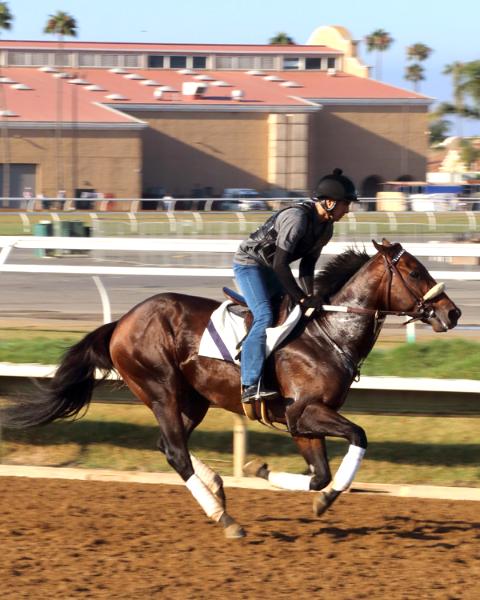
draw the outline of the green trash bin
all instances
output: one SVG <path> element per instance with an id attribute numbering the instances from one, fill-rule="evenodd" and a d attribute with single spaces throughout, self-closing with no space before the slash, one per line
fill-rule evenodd
<path id="1" fill-rule="evenodd" d="M 51 221 L 40 221 L 33 225 L 33 233 L 35 236 L 46 237 L 51 237 L 53 234 L 53 225 Z M 34 256 L 42 258 L 49 256 L 53 256 L 53 250 L 41 248 L 36 248 L 38 249 L 34 249 Z"/>
<path id="2" fill-rule="evenodd" d="M 89 237 L 89 228 L 86 227 L 82 221 L 72 221 L 60 220 L 62 221 L 55 222 L 53 227 L 55 236 L 68 237 Z M 57 250 L 55 255 L 60 256 L 82 254 L 88 253 L 88 251 L 82 250 L 70 250 L 64 249 L 62 250 Z"/>

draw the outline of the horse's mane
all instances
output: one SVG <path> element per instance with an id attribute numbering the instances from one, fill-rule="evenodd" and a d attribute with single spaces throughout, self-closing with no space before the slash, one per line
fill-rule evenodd
<path id="1" fill-rule="evenodd" d="M 346 251 L 330 260 L 320 272 L 315 276 L 314 283 L 315 294 L 318 293 L 324 297 L 328 297 L 332 296 L 341 289 L 348 280 L 365 264 L 370 260 L 370 256 L 363 250 L 359 250 L 354 248 L 349 248 Z"/>

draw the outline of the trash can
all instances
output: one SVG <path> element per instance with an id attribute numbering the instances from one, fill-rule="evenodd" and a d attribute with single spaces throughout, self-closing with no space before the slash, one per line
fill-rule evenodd
<path id="1" fill-rule="evenodd" d="M 62 221 L 55 222 L 53 227 L 55 236 L 66 237 L 89 237 L 89 228 L 85 226 L 83 222 L 79 221 L 72 221 L 60 220 Z M 71 249 L 73 250 L 62 249 L 56 251 L 56 256 L 61 256 L 83 254 L 88 253 L 88 250 Z"/>
<path id="2" fill-rule="evenodd" d="M 51 237 L 53 234 L 53 225 L 51 221 L 40 221 L 33 225 L 33 232 L 35 236 L 44 237 Z M 41 258 L 54 255 L 51 249 L 38 248 L 34 250 L 34 256 Z"/>

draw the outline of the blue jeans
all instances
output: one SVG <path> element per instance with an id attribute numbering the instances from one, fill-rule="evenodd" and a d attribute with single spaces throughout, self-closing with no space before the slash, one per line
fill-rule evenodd
<path id="1" fill-rule="evenodd" d="M 241 265 L 233 263 L 233 269 L 236 281 L 253 315 L 253 324 L 242 345 L 241 360 L 241 375 L 242 385 L 247 386 L 257 384 L 262 374 L 265 359 L 266 329 L 272 325 L 272 319 L 271 298 L 282 290 L 281 286 L 274 272 L 270 269 L 255 265 Z"/>

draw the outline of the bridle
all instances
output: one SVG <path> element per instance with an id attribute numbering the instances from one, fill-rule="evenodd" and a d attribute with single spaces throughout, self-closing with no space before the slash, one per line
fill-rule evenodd
<path id="1" fill-rule="evenodd" d="M 386 255 L 382 254 L 388 276 L 385 298 L 385 306 L 389 307 L 391 303 L 391 291 L 394 276 L 397 276 L 399 280 L 407 291 L 415 301 L 415 311 L 392 311 L 388 309 L 383 311 L 378 311 L 383 315 L 388 315 L 407 316 L 412 317 L 404 324 L 419 320 L 430 318 L 435 315 L 435 309 L 427 302 L 444 292 L 445 287 L 445 283 L 437 283 L 422 296 L 415 292 L 405 280 L 398 268 L 397 264 L 404 253 L 406 249 L 402 248 L 394 257 L 389 260 Z"/>
<path id="2" fill-rule="evenodd" d="M 436 284 L 422 296 L 417 293 L 408 285 L 397 266 L 400 259 L 405 252 L 405 248 L 401 248 L 399 252 L 390 260 L 385 254 L 382 254 L 388 279 L 385 292 L 385 306 L 389 307 L 391 303 L 391 295 L 393 279 L 395 275 L 415 301 L 415 309 L 410 311 L 404 311 L 392 310 L 388 308 L 383 310 L 359 307 L 339 306 L 333 306 L 327 305 L 322 307 L 324 311 L 333 312 L 344 312 L 357 314 L 374 315 L 376 320 L 381 319 L 389 315 L 411 317 L 403 325 L 419 320 L 431 318 L 435 315 L 435 310 L 428 302 L 444 292 L 445 286 L 444 282 Z"/>

